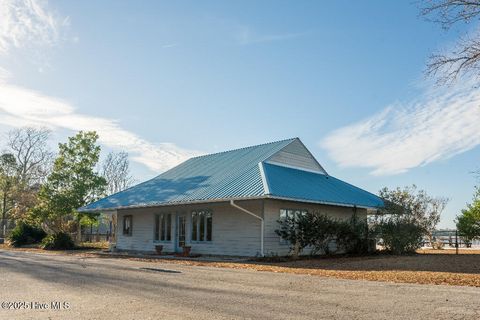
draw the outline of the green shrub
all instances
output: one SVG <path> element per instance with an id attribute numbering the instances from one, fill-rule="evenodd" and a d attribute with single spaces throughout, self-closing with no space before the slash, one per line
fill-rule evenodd
<path id="1" fill-rule="evenodd" d="M 69 234 L 62 232 L 58 232 L 60 233 L 51 234 L 45 237 L 42 242 L 42 248 L 48 250 L 67 250 L 74 249 L 75 246 L 73 241 Z"/>
<path id="2" fill-rule="evenodd" d="M 336 242 L 337 251 L 342 251 L 348 253 L 364 253 L 368 251 L 368 243 L 367 239 L 368 231 L 368 227 L 366 221 L 345 220 L 334 219 L 322 214 L 307 212 L 296 216 L 290 216 L 278 221 L 280 225 L 280 229 L 274 231 L 290 243 L 290 250 L 295 256 L 307 247 L 311 248 L 311 254 L 323 253 L 330 254 L 330 244 Z"/>
<path id="3" fill-rule="evenodd" d="M 30 244 L 40 243 L 46 234 L 41 228 L 27 224 L 23 222 L 19 222 L 16 226 L 12 231 L 12 232 L 8 238 L 9 242 L 12 246 L 17 247 Z"/>
<path id="4" fill-rule="evenodd" d="M 374 230 L 384 247 L 386 251 L 396 254 L 414 253 L 418 249 L 421 247 L 426 232 L 424 228 L 414 222 L 398 219 L 387 219 L 377 223 L 374 228 Z"/>
<path id="5" fill-rule="evenodd" d="M 369 234 L 368 226 L 367 222 L 362 220 L 358 221 L 352 218 L 351 220 L 335 220 L 335 235 L 337 247 L 337 251 L 339 249 L 347 253 L 362 254 L 369 252 L 368 240 Z"/>
<path id="6" fill-rule="evenodd" d="M 319 252 L 329 253 L 329 244 L 332 239 L 334 231 L 333 221 L 324 215 L 323 215 L 306 212 L 302 214 L 293 216 L 288 216 L 278 221 L 280 228 L 274 231 L 282 238 L 290 243 L 290 251 L 295 257 L 302 252 L 306 247 L 311 247 L 311 254 L 315 254 Z"/>

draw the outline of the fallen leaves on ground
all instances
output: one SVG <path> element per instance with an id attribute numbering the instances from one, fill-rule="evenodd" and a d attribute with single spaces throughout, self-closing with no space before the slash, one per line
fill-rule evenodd
<path id="1" fill-rule="evenodd" d="M 180 260 L 168 259 L 154 259 L 159 262 L 185 265 L 206 266 L 222 268 L 245 269 L 260 271 L 283 273 L 303 274 L 343 279 L 422 284 L 469 286 L 480 287 L 480 251 L 467 253 L 463 251 L 461 255 L 453 255 L 449 253 L 421 253 L 416 255 L 406 256 L 382 255 L 362 257 L 342 257 L 307 259 L 295 261 L 271 263 L 261 262 L 236 262 Z M 134 260 L 151 261 L 151 259 L 129 258 Z"/>
<path id="2" fill-rule="evenodd" d="M 385 255 L 378 255 L 358 257 L 332 257 L 305 259 L 283 262 L 264 262 L 260 261 L 238 262 L 173 259 L 138 257 L 130 255 L 99 255 L 94 251 L 86 252 L 70 251 L 67 253 L 85 257 L 122 258 L 132 260 L 196 266 L 205 266 L 221 268 L 244 269 L 269 272 L 301 274 L 329 277 L 344 279 L 423 284 L 448 285 L 469 286 L 480 287 L 480 250 L 460 250 L 459 255 L 455 255 L 455 250 L 419 250 L 418 254 L 405 256 Z M 43 250 L 29 248 L 21 249 L 9 249 L 14 250 L 47 253 Z M 66 254 L 65 250 L 53 253 Z"/>

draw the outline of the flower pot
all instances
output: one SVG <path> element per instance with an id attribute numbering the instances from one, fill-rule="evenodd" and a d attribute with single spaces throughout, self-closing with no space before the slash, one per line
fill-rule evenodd
<path id="1" fill-rule="evenodd" d="M 164 245 L 155 245 L 155 249 L 157 254 L 160 255 L 162 254 L 163 246 Z"/>
<path id="2" fill-rule="evenodd" d="M 190 254 L 191 250 L 191 246 L 183 246 L 183 255 L 184 257 L 188 257 Z"/>

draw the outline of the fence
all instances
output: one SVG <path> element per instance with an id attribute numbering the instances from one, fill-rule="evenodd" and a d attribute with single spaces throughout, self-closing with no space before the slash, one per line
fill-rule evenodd
<path id="1" fill-rule="evenodd" d="M 82 232 L 81 238 L 81 242 L 87 242 L 91 243 L 102 242 L 108 242 L 112 240 L 113 236 L 111 233 L 86 233 Z M 77 233 L 69 233 L 72 238 L 72 239 L 76 239 L 77 235 Z"/>
<path id="2" fill-rule="evenodd" d="M 464 241 L 464 239 L 460 234 L 456 235 L 456 230 L 452 229 L 445 229 L 441 230 L 437 230 L 433 232 L 433 242 L 440 242 L 449 247 L 454 248 L 457 240 L 459 247 L 476 247 L 480 246 L 480 240 L 475 240 L 470 243 Z M 423 245 L 426 246 L 432 246 L 429 240 L 425 237 Z"/>
<path id="3" fill-rule="evenodd" d="M 100 224 L 100 226 L 94 229 L 87 227 L 88 228 L 83 228 L 82 233 L 81 242 L 88 242 L 92 243 L 97 242 L 108 242 L 113 239 L 113 235 L 111 229 L 109 225 L 104 225 Z M 16 221 L 12 219 L 0 219 L 0 238 L 3 239 L 9 236 L 16 225 Z M 76 239 L 76 233 L 70 233 L 72 239 Z"/>

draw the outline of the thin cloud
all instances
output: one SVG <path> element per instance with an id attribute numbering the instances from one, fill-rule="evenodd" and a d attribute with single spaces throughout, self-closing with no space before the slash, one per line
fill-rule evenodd
<path id="1" fill-rule="evenodd" d="M 173 48 L 179 46 L 179 43 L 170 43 L 162 45 L 162 48 Z"/>
<path id="2" fill-rule="evenodd" d="M 255 32 L 249 27 L 241 26 L 237 35 L 239 45 L 246 45 L 262 43 L 281 41 L 293 39 L 304 36 L 306 34 L 305 32 L 299 33 L 292 33 L 270 34 L 266 34 L 262 35 Z"/>
<path id="3" fill-rule="evenodd" d="M 426 165 L 435 161 L 446 159 L 469 150 L 480 144 L 480 90 L 470 82 L 466 81 L 455 86 L 442 89 L 431 87 L 427 87 L 421 98 L 410 102 L 391 105 L 375 115 L 353 124 L 336 130 L 329 134 L 320 144 L 328 152 L 329 156 L 341 166 L 346 167 L 362 167 L 374 169 L 370 172 L 375 175 L 389 175 L 403 173 L 413 168 Z"/>
<path id="4" fill-rule="evenodd" d="M 53 46 L 60 40 L 60 28 L 68 24 L 68 18 L 60 19 L 53 12 L 49 11 L 47 3 L 43 1 L 29 0 L 2 0 L 0 3 L 0 53 L 5 54 L 16 48 L 44 46 Z"/>
<path id="5" fill-rule="evenodd" d="M 64 129 L 76 131 L 82 130 L 87 131 L 94 130 L 99 134 L 101 143 L 110 147 L 127 151 L 132 154 L 132 159 L 155 171 L 164 171 L 198 153 L 180 148 L 170 143 L 153 144 L 133 133 L 122 128 L 117 121 L 105 118 L 95 117 L 78 113 L 74 107 L 65 101 L 44 95 L 38 92 L 2 82 L 0 86 L 0 123 L 11 127 L 34 126 L 44 127 L 54 130 Z"/>
<path id="6" fill-rule="evenodd" d="M 83 130 L 94 130 L 98 132 L 101 143 L 112 148 L 128 151 L 132 156 L 133 160 L 142 164 L 155 171 L 164 171 L 198 153 L 180 148 L 171 143 L 152 143 L 127 130 L 123 129 L 117 121 L 105 118 L 91 116 L 79 113 L 72 105 L 67 102 L 21 86 L 11 84 L 12 74 L 0 66 L 0 123 L 9 127 L 33 126 L 46 127 L 52 130 L 60 130 L 64 129 L 76 131 Z M 44 47 L 54 46 L 63 40 L 61 36 L 62 29 L 70 24 L 69 18 L 63 18 L 49 10 L 47 1 L 25 0 L 1 0 L 0 5 L 0 55 L 9 56 L 17 49 L 25 51 L 36 51 Z"/>

